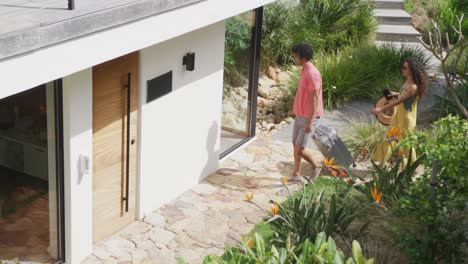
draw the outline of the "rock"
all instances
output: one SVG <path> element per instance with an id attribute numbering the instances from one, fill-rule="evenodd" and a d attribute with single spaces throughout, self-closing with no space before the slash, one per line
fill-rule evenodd
<path id="1" fill-rule="evenodd" d="M 291 81 L 291 77 L 289 73 L 285 72 L 280 72 L 279 74 L 278 72 L 277 79 L 275 79 L 279 82 L 278 83 L 282 85 L 286 85 Z"/>
<path id="2" fill-rule="evenodd" d="M 203 244 L 210 245 L 214 245 L 220 247 L 224 246 L 223 242 L 226 240 L 226 234 L 229 228 L 226 222 L 222 222 L 218 221 L 215 217 L 211 217 L 200 213 L 200 214 L 193 218 L 189 226 L 184 230 L 190 238 Z"/>
<path id="3" fill-rule="evenodd" d="M 101 260 L 106 260 L 110 258 L 112 254 L 108 251 L 104 245 L 100 245 L 102 246 L 98 246 L 93 249 L 93 255 Z"/>
<path id="4" fill-rule="evenodd" d="M 192 191 L 198 194 L 200 194 L 207 195 L 212 193 L 216 191 L 218 189 L 210 184 L 206 183 L 202 183 L 197 185 L 193 187 L 192 186 Z"/>
<path id="5" fill-rule="evenodd" d="M 150 224 L 155 227 L 164 227 L 166 224 L 166 220 L 163 216 L 156 212 L 152 212 L 152 213 L 145 217 L 144 220 L 146 223 Z"/>
<path id="6" fill-rule="evenodd" d="M 295 120 L 291 117 L 289 117 L 284 120 L 289 124 L 293 123 L 294 121 Z"/>
<path id="7" fill-rule="evenodd" d="M 266 76 L 262 76 L 259 78 L 259 82 L 258 82 L 260 86 L 267 87 L 271 87 L 276 85 L 276 82 L 275 81 L 271 79 Z"/>
<path id="8" fill-rule="evenodd" d="M 258 94 L 262 97 L 268 99 L 275 99 L 278 93 L 282 92 L 281 91 L 277 86 L 259 86 Z"/>
<path id="9" fill-rule="evenodd" d="M 268 69 L 267 74 L 267 76 L 273 80 L 276 80 L 277 78 L 277 73 L 274 67 L 270 66 Z"/>
<path id="10" fill-rule="evenodd" d="M 126 239 L 116 236 L 102 243 L 111 254 L 111 256 L 116 258 L 119 259 L 123 257 L 133 250 L 135 249 L 135 244 L 132 242 Z"/>
<path id="11" fill-rule="evenodd" d="M 171 232 L 161 228 L 156 227 L 156 228 L 153 229 L 149 237 L 156 245 L 157 247 L 161 247 L 165 246 L 171 241 L 175 238 L 175 234 Z"/>
<path id="12" fill-rule="evenodd" d="M 246 152 L 255 155 L 261 155 L 270 154 L 270 150 L 266 147 L 265 147 L 250 145 L 246 147 Z"/>
<path id="13" fill-rule="evenodd" d="M 223 103 L 223 113 L 235 113 L 236 111 L 235 107 L 234 106 L 232 101 L 231 100 L 227 100 L 227 101 Z"/>
<path id="14" fill-rule="evenodd" d="M 150 260 L 151 258 L 151 263 L 156 264 L 173 264 L 177 263 L 174 255 L 168 248 L 164 247 L 160 249 L 158 248 L 154 248 L 154 250 L 149 250 L 148 252 Z"/>
<path id="15" fill-rule="evenodd" d="M 132 263 L 138 264 L 143 263 L 146 261 L 149 261 L 149 256 L 147 252 L 143 249 L 136 249 L 136 250 L 132 252 Z"/>

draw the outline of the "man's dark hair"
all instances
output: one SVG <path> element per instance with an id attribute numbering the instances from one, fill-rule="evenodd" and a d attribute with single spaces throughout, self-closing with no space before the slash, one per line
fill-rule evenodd
<path id="1" fill-rule="evenodd" d="M 293 54 L 297 54 L 300 58 L 304 58 L 308 60 L 311 60 L 313 57 L 313 51 L 312 47 L 308 44 L 301 43 L 293 46 L 292 51 Z"/>

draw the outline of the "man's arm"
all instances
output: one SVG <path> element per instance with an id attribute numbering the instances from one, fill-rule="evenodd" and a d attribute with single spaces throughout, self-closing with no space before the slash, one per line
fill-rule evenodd
<path id="1" fill-rule="evenodd" d="M 308 121 L 305 130 L 306 133 L 310 133 L 312 130 L 312 120 L 315 118 L 317 110 L 318 100 L 318 92 L 317 85 L 314 78 L 310 75 L 308 83 L 311 87 L 310 98 L 311 96 L 311 104 L 310 115 L 307 120 Z"/>

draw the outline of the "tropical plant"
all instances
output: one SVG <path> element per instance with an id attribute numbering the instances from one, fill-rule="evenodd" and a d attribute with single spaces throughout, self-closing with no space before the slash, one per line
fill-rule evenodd
<path id="1" fill-rule="evenodd" d="M 369 39 L 374 31 L 376 27 L 375 19 L 372 15 L 373 7 L 372 2 L 367 0 L 346 0 L 342 1 L 322 0 L 283 0 L 266 6 L 264 10 L 264 16 L 262 38 L 262 68 L 265 69 L 269 66 L 276 64 L 282 65 L 291 63 L 291 48 L 295 43 L 304 42 L 312 45 L 316 53 L 325 52 L 334 52 L 349 45 L 354 45 L 360 43 Z"/>
<path id="2" fill-rule="evenodd" d="M 412 144 L 419 153 L 423 153 L 428 157 L 425 161 L 425 173 L 413 183 L 406 193 L 392 210 L 393 215 L 402 220 L 400 224 L 395 226 L 394 231 L 398 238 L 401 246 L 406 249 L 414 263 L 421 261 L 428 263 L 444 262 L 455 263 L 464 263 L 468 258 L 466 247 L 468 243 L 468 231 L 466 227 L 468 223 L 468 206 L 466 202 L 468 197 L 468 166 L 465 162 L 468 158 L 468 121 L 459 117 L 449 116 L 436 122 L 432 131 L 422 131 L 411 133 L 399 144 L 408 146 Z"/>
<path id="3" fill-rule="evenodd" d="M 391 208 L 395 202 L 397 202 L 399 198 L 405 194 L 405 190 L 410 186 L 415 171 L 425 158 L 424 155 L 418 158 L 416 161 L 412 162 L 411 151 L 410 153 L 407 166 L 401 169 L 402 159 L 397 159 L 394 164 L 381 167 L 372 161 L 374 171 L 372 174 L 372 180 L 362 185 L 356 186 L 356 189 L 367 196 L 370 201 L 374 201 L 386 207 Z"/>
<path id="4" fill-rule="evenodd" d="M 271 219 L 267 220 L 275 234 L 272 240 L 273 244 L 284 244 L 287 240 L 294 245 L 302 244 L 305 240 L 315 238 L 322 230 L 328 235 L 339 235 L 344 234 L 346 230 L 356 217 L 354 213 L 348 212 L 338 204 L 336 196 L 332 194 L 328 207 L 323 197 L 323 191 L 318 195 L 308 195 L 303 187 L 300 196 L 293 198 L 290 204 L 283 205 L 279 205 L 279 210 L 277 215 L 272 215 Z"/>
<path id="5" fill-rule="evenodd" d="M 429 36 L 429 41 L 425 41 L 421 36 L 419 39 L 422 45 L 429 51 L 440 61 L 443 72 L 447 85 L 447 91 L 450 96 L 465 119 L 468 119 L 468 112 L 461 102 L 456 93 L 455 78 L 452 78 L 447 62 L 453 52 L 457 51 L 462 52 L 466 48 L 468 48 L 468 41 L 464 37 L 462 26 L 464 15 L 462 14 L 461 16 L 457 16 L 457 25 L 452 25 L 454 30 L 452 32 L 457 35 L 454 45 L 448 33 L 444 33 L 438 23 L 432 20 L 432 30 L 427 32 Z M 455 63 L 456 66 L 459 63 Z"/>
<path id="6" fill-rule="evenodd" d="M 451 114 L 456 115 L 462 116 L 462 114 L 454 101 L 451 97 L 447 97 L 447 93 L 443 96 L 436 96 L 437 105 L 437 109 L 439 112 L 439 118 L 441 118 Z M 461 104 L 466 108 L 468 108 L 468 75 L 465 75 L 460 81 L 457 86 L 455 93 L 458 99 L 459 98 Z M 468 56 L 467 59 L 468 62 Z"/>
<path id="7" fill-rule="evenodd" d="M 254 234 L 254 240 L 247 239 L 240 243 L 240 248 L 226 248 L 224 254 L 221 256 L 212 255 L 208 256 L 204 259 L 204 264 L 232 264 L 236 263 L 255 264 L 261 263 L 278 264 L 292 263 L 303 264 L 333 264 L 337 263 L 356 264 L 370 264 L 374 263 L 372 259 L 368 260 L 363 256 L 362 249 L 357 241 L 353 241 L 352 246 L 352 256 L 346 260 L 343 253 L 336 245 L 332 237 L 327 238 L 324 232 L 317 235 L 314 244 L 308 239 L 301 244 L 296 246 L 286 245 L 278 248 L 274 246 L 270 249 L 266 249 L 264 241 L 258 234 Z"/>
<path id="8" fill-rule="evenodd" d="M 381 143 L 384 138 L 386 130 L 384 126 L 379 123 L 375 122 L 375 119 L 370 119 L 366 117 L 361 117 L 357 119 L 351 119 L 349 122 L 350 126 L 348 136 L 344 139 L 346 144 L 351 151 L 355 157 L 359 157 L 363 159 L 367 159 L 372 156 L 377 146 Z"/>
<path id="9" fill-rule="evenodd" d="M 344 103 L 358 99 L 375 99 L 381 96 L 384 89 L 387 88 L 396 90 L 404 81 L 401 71 L 401 66 L 404 60 L 408 57 L 417 57 L 425 67 L 426 69 L 430 69 L 430 60 L 423 50 L 415 46 L 403 45 L 398 48 L 388 44 L 380 46 L 364 45 L 358 47 L 345 49 L 335 55 L 319 55 L 315 63 L 322 76 L 323 84 L 323 102 L 325 107 L 329 108 L 342 106 Z M 291 89 L 291 95 L 295 95 L 295 91 L 298 78 L 292 78 L 289 86 Z"/>

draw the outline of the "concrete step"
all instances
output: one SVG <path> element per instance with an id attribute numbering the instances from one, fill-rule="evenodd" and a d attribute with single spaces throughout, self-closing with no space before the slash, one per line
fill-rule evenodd
<path id="1" fill-rule="evenodd" d="M 375 7 L 381 9 L 403 9 L 404 7 L 404 1 L 402 0 L 375 0 Z"/>
<path id="2" fill-rule="evenodd" d="M 410 42 L 418 42 L 417 36 L 420 36 L 420 33 L 410 25 L 379 25 L 379 26 L 376 32 L 376 41 L 389 41 Z"/>
<path id="3" fill-rule="evenodd" d="M 412 16 L 403 10 L 391 9 L 375 9 L 374 11 L 374 15 L 377 19 L 380 24 L 389 25 L 411 25 Z"/>

